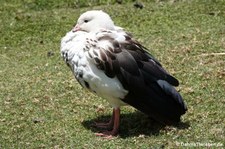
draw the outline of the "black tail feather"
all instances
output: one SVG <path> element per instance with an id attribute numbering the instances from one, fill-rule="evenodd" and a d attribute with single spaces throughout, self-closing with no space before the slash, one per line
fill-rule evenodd
<path id="1" fill-rule="evenodd" d="M 138 91 L 130 91 L 123 101 L 134 107 L 144 113 L 148 115 L 154 119 L 162 123 L 167 124 L 172 124 L 180 122 L 180 117 L 185 113 L 187 109 L 185 104 L 184 103 L 180 94 L 171 86 L 165 86 L 169 84 L 163 84 L 161 81 L 158 85 L 156 82 L 149 85 L 149 86 Z"/>

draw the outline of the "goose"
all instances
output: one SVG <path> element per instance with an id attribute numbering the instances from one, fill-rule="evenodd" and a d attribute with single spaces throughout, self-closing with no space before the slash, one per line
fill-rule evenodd
<path id="1" fill-rule="evenodd" d="M 101 10 L 91 10 L 82 14 L 78 19 L 75 26 L 61 39 L 61 55 L 66 63 L 70 68 L 75 78 L 83 88 L 85 88 L 95 94 L 106 99 L 113 109 L 112 118 L 106 123 L 96 123 L 95 126 L 103 128 L 110 128 L 110 130 L 106 130 L 100 133 L 96 133 L 97 136 L 108 137 L 116 136 L 119 132 L 120 116 L 120 106 L 129 105 L 144 113 L 153 119 L 159 122 L 167 125 L 179 123 L 181 117 L 187 110 L 186 104 L 184 102 L 182 97 L 175 87 L 179 85 L 179 81 L 165 70 L 158 60 L 149 53 L 149 50 L 133 38 L 131 34 L 125 31 L 122 27 L 116 26 L 108 14 Z"/>

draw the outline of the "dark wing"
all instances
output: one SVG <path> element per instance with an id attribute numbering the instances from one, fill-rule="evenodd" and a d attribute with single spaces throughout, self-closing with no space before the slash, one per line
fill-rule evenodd
<path id="1" fill-rule="evenodd" d="M 179 84 L 178 80 L 169 74 L 162 66 L 151 54 L 147 52 L 147 49 L 137 42 L 131 39 L 128 35 L 124 34 L 124 40 L 120 41 L 110 36 L 110 33 L 109 33 L 102 36 L 97 40 L 103 41 L 105 40 L 109 42 L 111 46 L 109 46 L 106 48 L 100 48 L 98 49 L 99 53 L 99 57 L 96 57 L 96 63 L 98 67 L 105 71 L 106 75 L 109 77 L 113 77 L 124 71 L 132 75 L 142 77 L 147 84 L 150 81 L 164 80 L 168 82 L 170 84 L 174 86 L 178 86 Z M 98 55 L 97 51 L 95 55 Z M 147 75 L 143 76 L 143 73 Z M 127 84 L 129 84 L 128 81 Z"/>
<path id="2" fill-rule="evenodd" d="M 117 77 L 122 84 L 125 89 L 129 91 L 128 95 L 122 100 L 131 105 L 141 111 L 151 116 L 157 120 L 167 123 L 172 122 L 177 122 L 180 120 L 180 116 L 185 113 L 187 109 L 180 95 L 173 86 L 178 86 L 179 84 L 178 80 L 169 74 L 155 58 L 140 44 L 134 40 L 126 34 L 123 35 L 123 37 L 115 37 L 114 33 L 109 32 L 104 34 L 101 38 L 98 38 L 99 42 L 103 41 L 108 42 L 108 46 L 99 47 L 98 57 L 95 58 L 95 61 L 98 68 L 104 71 L 107 76 L 112 78 Z"/>

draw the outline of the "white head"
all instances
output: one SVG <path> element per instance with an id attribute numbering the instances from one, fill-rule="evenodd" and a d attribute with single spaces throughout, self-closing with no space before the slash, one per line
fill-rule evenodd
<path id="1" fill-rule="evenodd" d="M 100 29 L 103 29 L 114 30 L 114 24 L 112 20 L 108 14 L 100 10 L 92 10 L 84 13 L 80 16 L 77 22 L 77 23 L 73 29 L 73 32 L 80 31 L 90 32 L 97 31 Z"/>

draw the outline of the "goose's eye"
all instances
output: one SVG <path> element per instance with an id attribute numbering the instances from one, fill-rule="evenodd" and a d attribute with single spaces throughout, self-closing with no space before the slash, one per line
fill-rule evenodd
<path id="1" fill-rule="evenodd" d="M 84 20 L 85 23 L 89 22 L 89 20 Z"/>

